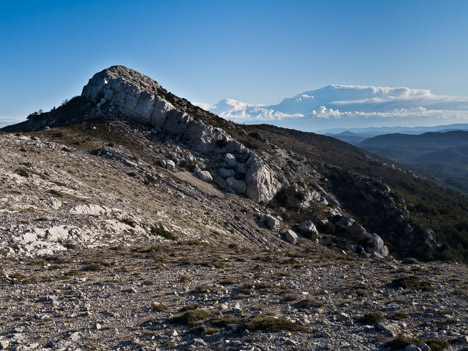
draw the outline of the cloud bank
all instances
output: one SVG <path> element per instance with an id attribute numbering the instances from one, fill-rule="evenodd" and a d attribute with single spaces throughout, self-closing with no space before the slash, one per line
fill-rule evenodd
<path id="1" fill-rule="evenodd" d="M 0 128 L 13 124 L 21 122 L 26 120 L 26 118 L 22 117 L 3 116 L 0 116 Z"/>
<path id="2" fill-rule="evenodd" d="M 468 97 L 461 97 L 434 95 L 429 90 L 419 89 L 366 86 L 336 85 L 330 85 L 325 87 L 301 93 L 291 98 L 287 98 L 278 104 L 266 106 L 249 104 L 231 99 L 225 99 L 207 109 L 226 119 L 242 123 L 271 123 L 308 130 L 331 127 L 392 126 L 407 126 L 464 123 L 468 123 Z"/>

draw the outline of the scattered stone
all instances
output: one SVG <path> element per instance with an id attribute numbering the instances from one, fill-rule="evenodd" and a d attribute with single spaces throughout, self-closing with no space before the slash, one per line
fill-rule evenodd
<path id="1" fill-rule="evenodd" d="M 347 314 L 343 312 L 340 312 L 337 317 L 339 319 L 337 320 L 343 321 L 347 321 L 351 320 L 350 316 Z"/>
<path id="2" fill-rule="evenodd" d="M 176 167 L 176 165 L 174 161 L 170 160 L 165 160 L 165 168 L 169 170 L 170 171 L 174 171 Z"/>
<path id="3" fill-rule="evenodd" d="M 292 244 L 296 244 L 298 240 L 298 236 L 297 235 L 294 231 L 290 230 L 287 230 L 283 235 L 286 241 Z"/>
<path id="4" fill-rule="evenodd" d="M 436 332 L 426 332 L 420 337 L 428 339 L 433 339 L 438 338 L 438 333 Z"/>
<path id="5" fill-rule="evenodd" d="M 281 221 L 277 218 L 273 216 L 269 215 L 264 215 L 261 219 L 261 220 L 265 225 L 268 229 L 275 231 L 279 230 L 281 225 Z"/>
<path id="6" fill-rule="evenodd" d="M 423 351 L 431 351 L 431 347 L 429 347 L 426 343 L 422 342 L 417 345 L 420 350 Z"/>
<path id="7" fill-rule="evenodd" d="M 401 330 L 399 326 L 395 324 L 382 322 L 378 322 L 376 325 L 376 329 L 384 332 L 386 336 L 393 337 L 394 337 L 400 334 Z"/>
<path id="8" fill-rule="evenodd" d="M 213 180 L 213 178 L 210 172 L 206 170 L 202 170 L 197 166 L 195 166 L 194 170 L 194 174 L 201 180 L 205 182 L 212 182 Z"/>

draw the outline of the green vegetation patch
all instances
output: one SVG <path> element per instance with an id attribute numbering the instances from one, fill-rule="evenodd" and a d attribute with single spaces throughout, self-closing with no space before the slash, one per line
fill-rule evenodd
<path id="1" fill-rule="evenodd" d="M 400 288 L 412 290 L 417 290 L 433 292 L 435 290 L 433 286 L 430 282 L 425 281 L 421 281 L 418 277 L 414 276 L 404 276 L 406 277 L 402 277 L 394 279 L 389 285 L 395 288 Z"/>
<path id="2" fill-rule="evenodd" d="M 367 313 L 363 316 L 357 319 L 357 322 L 368 325 L 372 325 L 378 323 L 378 322 L 382 322 L 386 319 L 385 318 L 381 312 L 370 312 L 372 313 Z"/>
<path id="3" fill-rule="evenodd" d="M 409 337 L 398 337 L 386 343 L 385 346 L 393 350 L 398 350 L 405 349 L 405 347 L 411 344 L 416 346 L 422 342 L 426 343 L 431 349 L 433 351 L 441 351 L 450 346 L 447 341 L 435 338 L 429 339 L 420 339 Z"/>
<path id="4" fill-rule="evenodd" d="M 198 310 L 191 310 L 181 314 L 175 316 L 169 319 L 169 322 L 173 324 L 188 325 L 190 326 L 199 324 L 206 321 L 211 315 L 211 312 L 205 309 L 202 309 Z"/>
<path id="5" fill-rule="evenodd" d="M 294 304 L 294 308 L 295 307 L 299 309 L 306 309 L 319 308 L 323 306 L 324 304 L 324 302 L 318 300 L 310 299 L 304 299 Z"/>
<path id="6" fill-rule="evenodd" d="M 249 330 L 250 331 L 265 331 L 269 332 L 292 331 L 300 331 L 304 332 L 308 330 L 300 325 L 284 318 L 276 318 L 268 316 L 262 315 L 256 315 L 248 318 L 243 321 L 240 326 L 239 331 Z"/>
<path id="7" fill-rule="evenodd" d="M 189 332 L 190 334 L 199 335 L 212 335 L 218 332 L 218 330 L 210 326 L 204 325 L 200 325 L 202 326 L 197 326 L 190 329 Z"/>
<path id="8" fill-rule="evenodd" d="M 150 308 L 151 311 L 161 312 L 165 312 L 169 310 L 167 306 L 163 304 L 153 304 Z"/>
<path id="9" fill-rule="evenodd" d="M 235 325 L 240 324 L 242 320 L 243 319 L 239 317 L 234 315 L 225 315 L 223 316 L 219 316 L 214 318 L 209 321 L 211 325 L 221 328 L 225 328 L 226 329 L 231 328 Z"/>

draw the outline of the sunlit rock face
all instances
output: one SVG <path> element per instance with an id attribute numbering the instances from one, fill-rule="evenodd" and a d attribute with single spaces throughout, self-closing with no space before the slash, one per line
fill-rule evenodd
<path id="1" fill-rule="evenodd" d="M 108 113 L 117 113 L 147 123 L 169 134 L 175 135 L 184 140 L 194 149 L 201 153 L 230 154 L 234 159 L 245 160 L 245 179 L 240 181 L 245 183 L 247 187 L 239 186 L 240 182 L 225 182 L 221 176 L 220 182 L 227 185 L 231 184 L 231 189 L 256 201 L 270 201 L 281 186 L 276 178 L 274 172 L 255 154 L 233 139 L 224 131 L 202 122 L 182 111 L 165 99 L 167 92 L 154 80 L 138 72 L 123 66 L 113 66 L 94 75 L 83 89 L 82 96 L 94 103 L 97 111 L 104 110 Z"/>

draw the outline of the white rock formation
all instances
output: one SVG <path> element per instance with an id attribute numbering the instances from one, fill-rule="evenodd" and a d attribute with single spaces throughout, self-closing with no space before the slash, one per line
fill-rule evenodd
<path id="1" fill-rule="evenodd" d="M 247 163 L 248 168 L 246 176 L 247 189 L 246 194 L 247 196 L 257 202 L 264 201 L 266 202 L 273 198 L 277 191 L 280 189 L 281 185 L 270 168 L 264 163 L 253 153 Z"/>
<path id="2" fill-rule="evenodd" d="M 168 93 L 156 82 L 140 73 L 122 66 L 113 66 L 95 75 L 83 89 L 82 95 L 96 104 L 95 114 L 105 111 L 119 112 L 124 116 L 148 123 L 158 129 L 175 136 L 186 142 L 197 151 L 205 154 L 224 153 L 228 167 L 237 168 L 240 173 L 246 173 L 246 190 L 242 191 L 243 184 L 237 182 L 230 182 L 236 187 L 235 191 L 242 193 L 257 202 L 271 200 L 281 186 L 273 171 L 254 153 L 232 138 L 225 132 L 194 118 L 176 107 L 165 98 Z M 245 159 L 249 159 L 247 165 L 237 162 L 235 155 L 243 155 Z"/>

